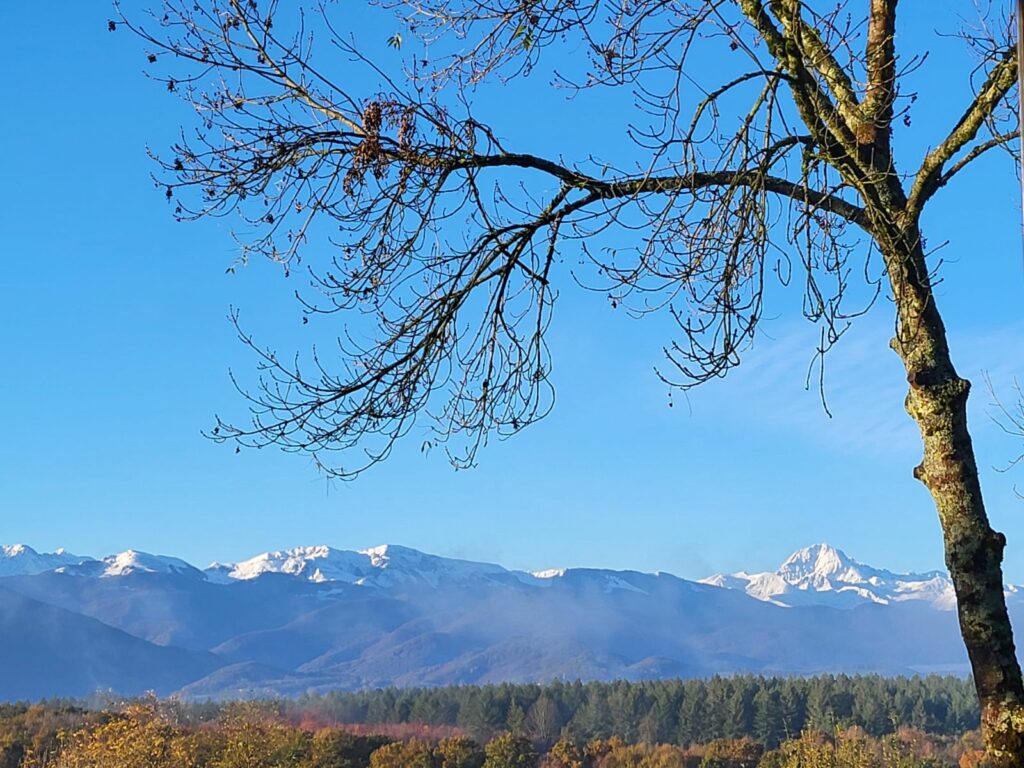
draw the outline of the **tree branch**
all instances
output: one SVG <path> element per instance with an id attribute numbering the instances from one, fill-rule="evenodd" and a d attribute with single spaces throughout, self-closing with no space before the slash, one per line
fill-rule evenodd
<path id="1" fill-rule="evenodd" d="M 861 110 L 853 83 L 849 76 L 823 41 L 818 31 L 804 20 L 801 14 L 801 2 L 797 0 L 771 0 L 772 9 L 783 24 L 788 38 L 794 41 L 804 54 L 804 59 L 819 73 L 833 95 L 835 102 L 834 107 L 841 116 L 850 130 L 854 130 L 862 118 Z"/>
<path id="2" fill-rule="evenodd" d="M 891 131 L 896 81 L 895 29 L 897 0 L 872 0 L 868 28 L 868 34 L 865 60 L 867 71 L 867 86 L 862 110 L 864 121 L 864 131 L 860 142 L 873 146 L 875 159 L 890 157 Z"/>
<path id="3" fill-rule="evenodd" d="M 458 162 L 452 169 L 515 167 L 545 172 L 573 187 L 591 192 L 594 199 L 619 199 L 654 194 L 667 194 L 718 187 L 723 188 L 738 187 L 761 188 L 784 197 L 833 213 L 867 230 L 871 227 L 862 208 L 838 196 L 767 174 L 761 169 L 756 168 L 651 176 L 613 181 L 599 180 L 560 165 L 542 157 L 520 153 L 508 153 L 493 155 L 480 155 Z"/>
<path id="4" fill-rule="evenodd" d="M 978 132 L 1000 103 L 1018 82 L 1017 49 L 1013 47 L 1006 50 L 989 74 L 975 98 L 946 139 L 926 156 L 914 180 L 906 208 L 907 214 L 913 218 L 919 216 L 925 204 L 940 186 L 945 164 L 977 137 Z"/>
<path id="5" fill-rule="evenodd" d="M 976 159 L 993 149 L 1007 145 L 1012 141 L 1020 136 L 1020 131 L 1013 131 L 1008 133 L 1001 134 L 975 146 L 971 150 L 944 172 L 936 184 L 935 191 L 943 187 L 959 172 Z"/>
<path id="6" fill-rule="evenodd" d="M 853 115 L 849 101 L 841 108 L 836 105 L 805 66 L 805 59 L 815 59 L 803 46 L 809 45 L 813 51 L 815 40 L 822 44 L 816 34 L 804 36 L 802 43 L 794 37 L 802 21 L 790 18 L 780 30 L 771 19 L 762 0 L 739 0 L 741 10 L 764 40 L 770 52 L 782 69 L 793 76 L 787 79 L 796 106 L 804 122 L 830 162 L 843 174 L 847 181 L 861 189 L 865 173 L 858 161 L 857 142 L 844 111 L 851 119 Z M 835 76 L 831 84 L 841 93 L 852 93 L 848 78 Z M 790 0 L 770 0 L 774 9 L 778 9 L 778 15 L 784 16 Z M 828 69 L 827 62 L 819 60 L 817 65 Z M 853 125 L 859 124 L 859 108 Z"/>

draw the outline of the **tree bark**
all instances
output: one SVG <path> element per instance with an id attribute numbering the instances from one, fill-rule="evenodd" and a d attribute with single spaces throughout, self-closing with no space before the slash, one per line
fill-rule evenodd
<path id="1" fill-rule="evenodd" d="M 932 494 L 943 531 L 945 560 L 956 591 L 960 628 L 969 656 L 981 709 L 981 722 L 988 764 L 995 766 L 1024 766 L 1024 688 L 1003 592 L 1002 558 L 1006 538 L 990 526 L 983 500 L 974 451 L 967 423 L 967 402 L 971 384 L 958 375 L 951 360 L 946 333 L 930 284 L 919 230 L 916 225 L 896 234 L 884 252 L 898 312 L 897 334 L 891 344 L 905 365 L 909 387 L 905 408 L 918 425 L 923 439 L 923 459 L 913 472 Z"/>

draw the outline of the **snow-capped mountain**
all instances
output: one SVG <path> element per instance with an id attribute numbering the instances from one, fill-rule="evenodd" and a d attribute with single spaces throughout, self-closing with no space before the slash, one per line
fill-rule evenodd
<path id="1" fill-rule="evenodd" d="M 529 572 L 428 554 L 394 544 L 354 552 L 322 546 L 267 552 L 237 563 L 198 570 L 181 559 L 131 550 L 97 560 L 58 553 L 39 554 L 26 547 L 2 548 L 0 578 L 0 699 L 86 695 L 99 686 L 130 694 L 149 690 L 204 698 L 276 695 L 354 688 L 591 679 L 638 679 L 669 676 L 687 677 L 729 673 L 812 674 L 821 672 L 964 673 L 969 670 L 945 573 L 899 574 L 859 563 L 833 547 L 821 544 L 797 551 L 774 572 L 721 575 L 700 583 L 661 573 L 574 568 Z M 1024 593 L 1008 587 L 1011 616 L 1024 619 Z"/>
<path id="2" fill-rule="evenodd" d="M 198 569 L 183 560 L 173 557 L 151 554 L 130 549 L 98 560 L 83 557 L 79 562 L 52 569 L 63 574 L 104 578 L 124 576 L 139 573 L 153 573 L 175 575 L 185 575 L 195 578 L 205 579 L 204 574 Z"/>
<path id="3" fill-rule="evenodd" d="M 28 546 L 21 544 L 14 545 L 3 545 L 0 549 L 0 577 L 33 575 L 56 569 L 63 566 L 75 565 L 90 560 L 90 558 L 77 556 L 61 548 L 52 553 L 40 553 Z"/>
<path id="4" fill-rule="evenodd" d="M 954 610 L 957 605 L 952 583 L 945 571 L 899 574 L 860 563 L 829 544 L 817 544 L 795 551 L 774 572 L 719 574 L 700 580 L 706 584 L 741 591 L 760 600 L 787 607 L 802 605 L 824 605 L 843 608 L 869 603 L 887 605 L 898 602 L 919 601 L 938 610 Z"/>
<path id="5" fill-rule="evenodd" d="M 130 550 L 98 559 L 75 555 L 61 549 L 53 553 L 39 553 L 24 544 L 0 548 L 0 577 L 33 575 L 53 571 L 75 576 L 118 577 L 138 573 L 179 574 L 220 584 L 252 581 L 266 574 L 279 574 L 316 584 L 336 583 L 387 590 L 402 587 L 438 588 L 453 584 L 515 584 L 545 588 L 558 581 L 579 580 L 600 586 L 607 592 L 617 589 L 646 589 L 641 585 L 653 575 L 597 569 L 556 568 L 530 572 L 509 570 L 499 565 L 431 555 L 405 546 L 386 545 L 355 551 L 320 545 L 265 552 L 238 563 L 214 563 L 203 571 L 178 558 Z M 701 584 L 739 591 L 759 600 L 786 607 L 813 605 L 847 608 L 869 603 L 883 605 L 915 600 L 938 610 L 954 610 L 955 596 L 949 576 L 943 571 L 901 574 L 866 565 L 828 544 L 816 544 L 793 552 L 776 571 L 718 574 L 699 580 Z M 1024 602 L 1024 589 L 1007 585 L 1007 600 Z"/>
<path id="6" fill-rule="evenodd" d="M 151 554 L 134 550 L 128 550 L 105 558 L 101 562 L 105 565 L 102 576 L 107 577 L 121 576 L 133 573 L 155 573 L 200 576 L 201 571 L 180 558 Z"/>
<path id="7" fill-rule="evenodd" d="M 263 553 L 240 563 L 229 565 L 215 563 L 206 570 L 207 577 L 224 584 L 232 580 L 251 580 L 270 572 L 292 575 L 315 583 L 338 582 L 362 586 L 386 587 L 413 584 L 436 587 L 443 582 L 455 582 L 469 580 L 484 580 L 495 577 L 508 577 L 510 572 L 501 566 L 429 555 L 411 548 L 394 545 L 385 545 L 358 551 L 339 550 L 323 545 Z"/>
<path id="8" fill-rule="evenodd" d="M 386 590 L 411 587 L 435 589 L 456 584 L 545 586 L 568 580 L 590 583 L 608 592 L 619 589 L 646 591 L 649 579 L 676 577 L 599 569 L 559 568 L 529 572 L 509 570 L 500 565 L 443 557 L 396 545 L 383 545 L 358 551 L 337 549 L 323 544 L 266 552 L 237 563 L 214 563 L 203 571 L 178 558 L 130 550 L 98 559 L 75 555 L 61 549 L 53 553 L 39 553 L 24 544 L 0 548 L 0 577 L 34 575 L 52 571 L 74 576 L 119 577 L 137 573 L 178 574 L 222 585 L 255 580 L 266 574 L 279 574 L 316 584 L 342 584 Z M 819 605 L 837 608 L 850 608 L 865 604 L 887 605 L 904 602 L 918 602 L 938 610 L 955 610 L 956 601 L 951 581 L 945 571 L 902 574 L 864 564 L 824 542 L 795 551 L 775 571 L 717 574 L 700 580 L 700 584 L 743 592 L 748 596 L 783 607 Z M 1007 601 L 1024 603 L 1024 589 L 1007 584 Z"/>

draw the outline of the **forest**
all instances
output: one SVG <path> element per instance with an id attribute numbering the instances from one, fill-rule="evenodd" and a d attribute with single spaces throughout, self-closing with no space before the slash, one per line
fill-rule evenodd
<path id="1" fill-rule="evenodd" d="M 417 689 L 389 689 L 308 696 L 282 703 L 282 712 L 293 716 L 313 714 L 324 722 L 371 725 L 409 723 L 457 727 L 479 737 L 505 729 L 520 731 L 539 743 L 549 744 L 564 733 L 581 740 L 620 738 L 628 742 L 669 743 L 683 746 L 725 738 L 751 738 L 770 747 L 807 730 L 831 733 L 835 728 L 856 726 L 873 736 L 887 735 L 904 726 L 935 735 L 958 735 L 978 727 L 979 715 L 976 695 L 969 679 L 936 676 L 900 678 L 873 676 L 830 675 L 806 678 L 743 676 L 713 677 L 709 679 L 630 682 L 556 682 L 546 685 L 461 686 Z"/>
<path id="2" fill-rule="evenodd" d="M 801 679 L 742 676 L 706 680 L 597 683 L 559 682 L 543 685 L 458 686 L 432 689 L 363 691 L 246 702 L 186 702 L 151 698 L 129 702 L 101 693 L 89 700 L 11 704 L 0 706 L 0 768 L 326 768 L 739 768 L 842 767 L 972 765 L 980 756 L 979 713 L 970 680 L 947 677 L 825 676 Z"/>

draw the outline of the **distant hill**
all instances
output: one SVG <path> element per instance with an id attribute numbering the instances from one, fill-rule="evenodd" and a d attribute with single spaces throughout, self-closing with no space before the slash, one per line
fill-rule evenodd
<path id="1" fill-rule="evenodd" d="M 223 664 L 213 654 L 154 644 L 107 625 L 100 621 L 37 601 L 0 587 L 0 697 L 5 700 L 36 699 L 46 696 L 86 696 L 99 689 L 113 689 L 121 693 L 137 695 L 152 690 L 159 694 L 169 694 L 191 681 L 211 673 Z"/>
<path id="2" fill-rule="evenodd" d="M 440 557 L 393 545 L 353 553 L 324 546 L 265 553 L 238 564 L 216 564 L 203 571 L 175 558 L 131 551 L 100 559 L 36 552 L 22 545 L 0 549 L 0 699 L 86 694 L 100 687 L 131 694 L 149 689 L 196 698 L 281 695 L 387 686 L 422 686 L 573 679 L 595 680 L 693 677 L 740 672 L 802 675 L 823 672 L 966 673 L 968 666 L 958 632 L 951 586 L 945 573 L 899 574 L 861 564 L 823 543 L 797 551 L 776 572 L 717 575 L 696 583 L 664 573 L 578 569 L 525 573 L 494 565 Z M 1008 587 L 1012 612 L 1021 607 L 1015 588 Z"/>

